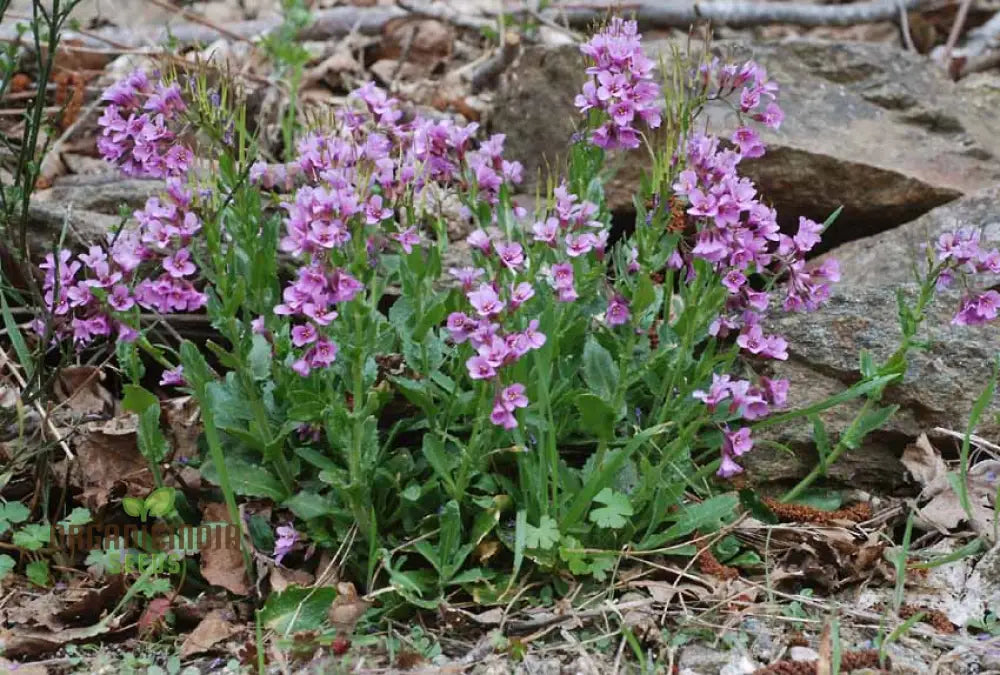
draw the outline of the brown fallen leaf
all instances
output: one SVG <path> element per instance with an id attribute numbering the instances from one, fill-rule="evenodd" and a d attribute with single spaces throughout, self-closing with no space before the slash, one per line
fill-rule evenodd
<path id="1" fill-rule="evenodd" d="M 220 643 L 241 631 L 241 627 L 233 624 L 225 618 L 226 612 L 219 610 L 212 610 L 187 637 L 181 647 L 180 654 L 182 658 L 187 658 L 193 655 L 207 652 L 214 649 Z"/>
<path id="2" fill-rule="evenodd" d="M 216 545 L 230 539 L 224 535 L 219 543 L 214 536 L 200 546 L 201 558 L 201 574 L 210 583 L 224 588 L 237 595 L 245 595 L 250 591 L 242 552 L 239 547 Z M 208 503 L 203 510 L 204 522 L 224 522 L 236 527 L 230 519 L 226 505 L 222 503 Z"/>
<path id="3" fill-rule="evenodd" d="M 81 427 L 77 443 L 78 456 L 69 477 L 71 484 L 82 491 L 80 501 L 93 511 L 107 504 L 111 497 L 110 493 L 114 490 L 116 497 L 127 495 L 142 497 L 149 493 L 155 485 L 146 460 L 139 451 L 136 431 L 137 419 L 134 413 L 117 417 L 102 423 L 90 423 Z"/>
<path id="4" fill-rule="evenodd" d="M 337 634 L 345 637 L 350 635 L 353 631 L 355 626 L 370 606 L 370 602 L 360 599 L 353 584 L 349 582 L 339 582 L 337 586 L 337 596 L 328 611 L 328 619 L 331 625 L 337 630 Z"/>
<path id="5" fill-rule="evenodd" d="M 274 567 L 270 569 L 270 583 L 272 591 L 277 592 L 282 592 L 290 586 L 295 585 L 305 587 L 311 586 L 315 580 L 313 575 L 303 570 Z"/>
<path id="6" fill-rule="evenodd" d="M 94 366 L 65 367 L 59 371 L 53 386 L 57 401 L 69 410 L 73 419 L 88 419 L 109 417 L 114 409 L 114 397 L 102 384 L 105 378 L 100 369 Z"/>
<path id="7" fill-rule="evenodd" d="M 926 434 L 922 434 L 915 443 L 905 448 L 901 461 L 910 473 L 923 486 L 917 501 L 924 503 L 917 510 L 915 522 L 924 529 L 937 531 L 943 534 L 950 534 L 965 522 L 980 535 L 990 540 L 994 537 L 993 522 L 997 481 L 1000 474 L 1000 462 L 989 460 L 979 462 L 970 467 L 965 478 L 969 509 L 967 513 L 952 481 L 961 481 L 960 474 L 950 472 L 940 453 L 929 441 Z"/>
<path id="8" fill-rule="evenodd" d="M 202 427 L 200 420 L 200 413 L 197 401 L 193 396 L 183 396 L 160 401 L 162 418 L 169 438 L 173 457 L 192 458 L 198 456 L 197 440 L 201 433 Z"/>

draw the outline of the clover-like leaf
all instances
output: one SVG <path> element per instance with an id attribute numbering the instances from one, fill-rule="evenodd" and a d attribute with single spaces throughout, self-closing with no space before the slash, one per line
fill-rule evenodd
<path id="1" fill-rule="evenodd" d="M 622 528 L 628 523 L 627 517 L 633 515 L 634 511 L 627 497 L 608 488 L 604 488 L 594 498 L 593 500 L 606 506 L 593 509 L 589 515 L 589 519 L 601 528 Z"/>
<path id="2" fill-rule="evenodd" d="M 525 530 L 525 544 L 527 548 L 549 550 L 560 540 L 560 534 L 556 520 L 546 515 L 541 517 L 539 525 L 537 527 L 527 524 Z"/>

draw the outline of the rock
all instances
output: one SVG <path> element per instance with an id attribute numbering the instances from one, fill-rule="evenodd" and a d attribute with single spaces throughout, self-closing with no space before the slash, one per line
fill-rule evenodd
<path id="1" fill-rule="evenodd" d="M 701 644 L 693 643 L 681 648 L 676 669 L 682 675 L 736 675 L 752 673 L 758 666 L 750 657 L 744 648 L 737 646 L 730 650 L 709 647 Z"/>
<path id="2" fill-rule="evenodd" d="M 914 281 L 914 265 L 924 261 L 924 246 L 929 242 L 934 242 L 943 233 L 963 228 L 981 230 L 985 240 L 1000 242 L 1000 184 L 974 193 L 934 209 L 913 221 L 879 234 L 843 244 L 820 258 L 833 257 L 839 260 L 843 284 L 866 285 L 878 285 L 890 289 L 901 284 Z"/>
<path id="3" fill-rule="evenodd" d="M 901 406 L 885 427 L 866 438 L 857 450 L 846 452 L 829 471 L 829 477 L 836 482 L 866 489 L 890 490 L 903 484 L 906 473 L 898 458 L 905 445 L 924 431 L 943 448 L 949 442 L 932 434 L 934 426 L 964 431 L 974 401 L 982 392 L 996 352 L 996 326 L 962 327 L 949 324 L 960 299 L 957 291 L 941 293 L 932 303 L 918 337 L 929 341 L 928 349 L 911 351 L 908 370 L 902 382 L 887 389 L 882 401 Z M 829 301 L 814 313 L 775 314 L 767 320 L 766 331 L 783 334 L 789 342 L 789 361 L 771 363 L 772 376 L 787 377 L 791 382 L 789 398 L 798 406 L 808 406 L 844 389 L 858 380 L 858 350 L 869 349 L 877 364 L 885 361 L 896 349 L 900 339 L 894 290 L 870 286 L 836 285 Z M 807 421 L 768 430 L 766 436 L 795 450 L 794 457 L 763 444 L 745 458 L 751 476 L 782 484 L 796 480 L 817 465 L 812 428 Z M 832 442 L 847 428 L 861 404 L 857 399 L 821 413 Z M 977 432 L 990 439 L 1000 434 L 1000 401 L 994 401 L 981 417 Z M 912 302 L 916 287 L 904 287 Z"/>
<path id="4" fill-rule="evenodd" d="M 770 151 L 761 159 L 744 163 L 745 172 L 777 208 L 783 225 L 794 225 L 801 214 L 821 221 L 842 204 L 845 210 L 826 238 L 831 245 L 884 231 L 957 197 L 1000 182 L 1000 119 L 992 113 L 1000 102 L 1000 88 L 981 83 L 953 83 L 932 62 L 889 45 L 795 40 L 747 47 L 722 43 L 715 48 L 756 58 L 779 84 L 786 118 L 779 132 L 762 132 Z M 528 48 L 504 80 L 491 130 L 506 133 L 508 154 L 525 164 L 527 179 L 543 178 L 549 165 L 558 172 L 572 135 L 582 121 L 572 102 L 584 79 L 582 56 L 574 46 Z M 606 189 L 612 210 L 631 210 L 631 198 L 646 160 L 612 155 L 610 162 L 619 170 Z M 714 105 L 706 116 L 711 130 L 726 134 L 734 128 L 735 118 L 729 109 Z M 650 42 L 646 52 L 669 58 L 668 43 Z"/>

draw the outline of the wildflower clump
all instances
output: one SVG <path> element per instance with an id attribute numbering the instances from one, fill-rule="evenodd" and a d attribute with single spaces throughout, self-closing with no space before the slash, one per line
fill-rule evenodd
<path id="1" fill-rule="evenodd" d="M 708 513 L 732 513 L 737 501 L 724 480 L 742 472 L 741 459 L 755 447 L 754 431 L 792 398 L 788 380 L 770 376 L 762 362 L 789 358 L 787 339 L 766 329 L 768 313 L 816 310 L 840 276 L 836 261 L 808 264 L 826 225 L 801 217 L 796 232 L 781 232 L 775 211 L 740 169 L 742 161 L 767 152 L 758 128 L 782 123 L 777 86 L 759 64 L 675 61 L 671 80 L 683 89 L 664 97 L 634 22 L 615 19 L 580 48 L 591 64 L 576 105 L 586 116 L 565 168 L 533 205 L 514 199 L 523 166 L 505 156 L 503 134 L 482 138 L 477 125 L 421 116 L 370 82 L 349 94 L 328 125 L 309 129 L 296 140 L 294 160 L 280 165 L 263 162 L 227 97 L 135 73 L 106 92 L 101 152 L 128 174 L 161 177 L 165 187 L 122 230 L 81 256 L 60 250 L 45 263 L 48 317 L 36 330 L 83 347 L 114 332 L 164 365 L 163 386 L 188 386 L 202 406 L 211 453 L 200 465 L 209 481 L 256 498 L 266 497 L 297 519 L 283 519 L 273 543 L 279 563 L 302 543 L 334 550 L 359 536 L 357 573 L 373 582 L 388 574 L 394 590 L 419 606 L 431 606 L 459 585 L 480 594 L 509 587 L 509 559 L 603 579 L 622 545 L 654 550 L 713 523 L 681 524 L 685 495 L 695 493 Z M 646 148 L 652 166 L 637 190 L 635 228 L 614 228 L 602 186 L 608 153 Z M 141 315 L 204 311 L 223 339 L 209 344 L 220 378 L 193 344 L 156 349 L 145 338 Z M 739 127 L 722 137 L 692 132 L 670 116 L 696 116 L 714 101 L 726 101 L 739 115 Z M 197 141 L 215 170 L 196 174 L 187 141 Z M 512 555 L 472 561 L 478 548 L 507 547 Z M 662 126 L 675 136 L 654 140 L 646 131 Z M 435 571 L 412 574 L 418 555 Z M 990 313 L 978 304 L 970 319 Z M 952 267 L 970 264 L 963 252 Z"/>

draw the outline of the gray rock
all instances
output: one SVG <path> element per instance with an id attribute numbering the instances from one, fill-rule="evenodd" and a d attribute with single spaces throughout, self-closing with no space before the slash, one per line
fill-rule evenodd
<path id="1" fill-rule="evenodd" d="M 885 427 L 869 436 L 857 450 L 847 452 L 828 474 L 834 480 L 853 487 L 889 489 L 902 485 L 906 473 L 897 458 L 907 443 L 925 431 L 934 439 L 934 426 L 964 431 L 974 402 L 982 391 L 999 347 L 995 326 L 962 327 L 949 324 L 960 299 L 956 292 L 941 293 L 932 303 L 918 337 L 929 342 L 927 349 L 912 351 L 904 381 L 887 389 L 882 401 L 901 406 Z M 767 322 L 767 330 L 783 334 L 789 342 L 789 361 L 769 363 L 773 375 L 791 380 L 790 399 L 798 406 L 810 406 L 858 381 L 858 350 L 869 349 L 877 364 L 887 359 L 898 347 L 900 336 L 894 290 L 870 286 L 837 285 L 829 302 L 815 313 L 775 314 Z M 763 446 L 745 457 L 752 474 L 772 482 L 790 482 L 810 471 L 817 462 L 810 423 L 794 423 L 770 431 L 768 436 L 795 449 L 795 456 Z M 856 400 L 825 411 L 821 416 L 833 441 L 847 427 L 862 403 Z M 977 432 L 990 439 L 1000 434 L 1000 402 L 995 400 L 982 417 Z M 905 290 L 912 299 L 915 288 L 909 285 Z"/>
<path id="2" fill-rule="evenodd" d="M 1000 183 L 1000 119 L 992 113 L 1000 103 L 1000 89 L 987 82 L 953 83 L 930 61 L 885 44 L 833 43 L 799 40 L 746 48 L 720 43 L 715 48 L 738 52 L 741 59 L 751 55 L 766 67 L 782 88 L 781 101 L 787 116 L 779 132 L 763 132 L 770 149 L 765 157 L 745 164 L 745 173 L 757 182 L 765 196 L 777 206 L 783 225 L 793 225 L 801 214 L 821 221 L 841 204 L 845 211 L 827 238 L 834 244 L 883 231 L 969 192 Z M 492 124 L 493 131 L 507 133 L 507 153 L 525 164 L 528 179 L 561 169 L 570 139 L 581 119 L 572 102 L 584 79 L 582 57 L 574 46 L 529 48 L 505 78 Z M 649 162 L 638 155 L 610 157 L 618 172 L 606 188 L 611 208 L 629 210 L 640 171 Z M 709 128 L 723 134 L 735 127 L 735 115 L 720 106 L 708 110 Z M 650 42 L 646 49 L 670 58 L 667 44 Z"/>
<path id="3" fill-rule="evenodd" d="M 925 261 L 924 247 L 929 242 L 934 242 L 943 233 L 963 228 L 982 230 L 984 239 L 1000 242 L 1000 185 L 976 192 L 934 209 L 913 221 L 879 234 L 843 244 L 824 256 L 836 258 L 840 264 L 843 284 L 862 285 L 879 285 L 890 289 L 901 284 L 914 281 L 916 265 Z"/>

